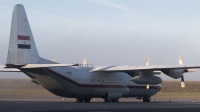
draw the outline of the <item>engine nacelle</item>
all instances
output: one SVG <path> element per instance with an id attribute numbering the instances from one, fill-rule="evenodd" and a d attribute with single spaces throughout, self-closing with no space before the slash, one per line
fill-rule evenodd
<path id="1" fill-rule="evenodd" d="M 185 72 L 185 69 L 175 69 L 173 70 L 163 70 L 162 72 L 171 77 L 177 79 L 177 78 L 181 78 L 182 77 L 184 72 Z"/>
<path id="2" fill-rule="evenodd" d="M 131 81 L 132 81 L 138 84 L 160 84 L 162 81 L 163 80 L 159 77 L 152 75 L 148 75 L 150 76 L 146 75 L 148 76 L 142 75 L 138 76 L 136 76 L 132 78 L 131 77 Z"/>

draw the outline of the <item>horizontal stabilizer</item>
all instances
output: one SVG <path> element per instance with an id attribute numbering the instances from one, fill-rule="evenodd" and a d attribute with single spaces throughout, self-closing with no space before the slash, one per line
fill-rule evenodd
<path id="1" fill-rule="evenodd" d="M 1 65 L 0 64 L 0 69 L 5 68 L 7 66 Z"/>
<path id="2" fill-rule="evenodd" d="M 22 65 L 12 65 L 15 66 L 21 66 L 23 67 L 18 67 L 20 68 L 18 69 L 14 68 L 7 68 L 6 66 L 0 65 L 0 72 L 22 72 L 19 70 L 21 68 L 43 68 L 58 67 L 64 67 L 73 66 L 77 66 L 77 64 L 28 64 L 24 66 Z"/>
<path id="3" fill-rule="evenodd" d="M 13 68 L 0 68 L 0 72 L 21 72 L 19 69 Z"/>
<path id="4" fill-rule="evenodd" d="M 66 67 L 71 66 L 75 66 L 78 64 L 28 64 L 20 68 L 44 68 L 57 67 Z"/>

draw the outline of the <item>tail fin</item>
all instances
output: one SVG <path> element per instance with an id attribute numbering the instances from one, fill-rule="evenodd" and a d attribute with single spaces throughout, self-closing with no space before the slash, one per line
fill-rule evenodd
<path id="1" fill-rule="evenodd" d="M 36 46 L 34 40 L 31 30 L 25 10 L 23 6 L 24 5 L 19 4 L 15 5 L 15 6 L 13 11 L 11 28 L 10 37 L 9 46 L 7 58 L 7 64 L 35 64 L 39 62 L 40 58 L 38 54 Z"/>

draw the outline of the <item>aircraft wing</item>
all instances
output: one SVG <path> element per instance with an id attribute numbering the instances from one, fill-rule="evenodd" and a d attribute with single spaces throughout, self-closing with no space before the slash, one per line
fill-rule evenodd
<path id="1" fill-rule="evenodd" d="M 90 71 L 92 72 L 103 71 L 118 72 L 129 72 L 134 71 L 132 72 L 137 71 L 154 71 L 158 70 L 158 71 L 174 69 L 193 69 L 200 68 L 200 65 L 185 65 L 169 66 L 159 66 L 155 65 L 147 66 L 132 66 L 126 65 L 124 66 L 104 66 L 96 67 Z"/>

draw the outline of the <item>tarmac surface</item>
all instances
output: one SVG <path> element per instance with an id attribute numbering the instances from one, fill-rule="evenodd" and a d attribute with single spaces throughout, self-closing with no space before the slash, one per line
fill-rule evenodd
<path id="1" fill-rule="evenodd" d="M 193 103 L 193 98 L 186 98 L 182 99 L 178 98 L 152 98 L 152 102 L 148 103 L 143 103 L 142 100 L 138 100 L 134 98 L 123 98 L 119 100 L 121 102 L 117 103 L 104 103 L 103 100 L 104 99 L 96 98 L 94 102 L 93 98 L 90 103 L 75 103 L 75 99 L 69 98 L 65 98 L 64 100 L 62 99 L 64 98 L 51 95 L 47 96 L 43 95 L 0 95 L 0 112 L 53 112 L 64 112 L 68 111 L 77 112 L 154 112 L 158 111 L 165 112 L 200 112 L 200 98 L 195 98 Z"/>

